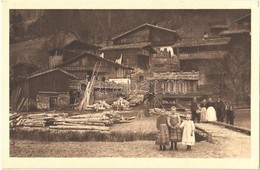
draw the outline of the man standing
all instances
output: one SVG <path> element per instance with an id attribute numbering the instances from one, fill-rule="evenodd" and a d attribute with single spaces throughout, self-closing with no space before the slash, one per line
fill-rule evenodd
<path id="1" fill-rule="evenodd" d="M 225 107 L 226 121 L 227 125 L 228 124 L 234 125 L 234 119 L 235 117 L 234 112 L 232 104 L 231 106 L 229 102 L 228 101 Z"/>
<path id="2" fill-rule="evenodd" d="M 195 119 L 197 118 L 197 122 L 199 123 L 200 121 L 200 116 L 198 112 L 197 114 L 197 110 L 199 109 L 197 101 L 197 99 L 198 98 L 194 97 L 191 103 L 191 107 L 192 117 L 193 122 L 195 123 Z"/>
<path id="3" fill-rule="evenodd" d="M 217 117 L 217 121 L 219 121 L 223 122 L 224 120 L 224 116 L 223 111 L 224 113 L 224 107 L 225 107 L 223 102 L 222 102 L 220 97 L 218 97 L 216 102 L 215 105 L 216 113 Z"/>

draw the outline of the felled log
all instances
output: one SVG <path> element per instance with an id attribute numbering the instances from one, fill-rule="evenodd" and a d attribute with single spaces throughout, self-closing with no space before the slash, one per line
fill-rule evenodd
<path id="1" fill-rule="evenodd" d="M 9 116 L 10 121 L 11 120 L 12 120 L 17 118 L 21 115 L 16 113 Z"/>
<path id="2" fill-rule="evenodd" d="M 49 126 L 50 129 L 54 129 L 69 130 L 98 130 L 105 131 L 109 131 L 110 128 L 105 126 L 80 126 L 82 125 L 74 126 L 67 126 L 60 125 L 56 126 Z"/>
<path id="3" fill-rule="evenodd" d="M 79 123 L 73 123 L 59 122 L 58 126 L 59 125 L 68 126 L 73 126 L 84 125 L 88 125 L 93 126 L 91 125 L 96 126 L 105 126 L 105 124 L 103 123 L 93 123 L 89 122 L 83 123 L 77 124 Z"/>
<path id="4" fill-rule="evenodd" d="M 136 119 L 136 116 L 132 116 L 134 117 L 126 117 L 125 120 L 131 120 Z"/>
<path id="5" fill-rule="evenodd" d="M 75 119 L 74 118 L 76 119 L 79 118 L 79 119 L 84 118 L 100 118 L 104 116 L 104 114 L 100 113 L 96 113 L 98 114 L 86 114 L 80 115 L 70 116 L 69 118 Z"/>
<path id="6" fill-rule="evenodd" d="M 24 121 L 23 126 L 34 127 L 44 127 L 45 125 L 45 123 L 43 122 L 25 122 Z"/>

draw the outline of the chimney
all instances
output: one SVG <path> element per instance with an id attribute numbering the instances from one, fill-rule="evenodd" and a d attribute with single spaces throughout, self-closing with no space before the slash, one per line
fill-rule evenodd
<path id="1" fill-rule="evenodd" d="M 63 57 L 62 50 L 60 49 L 54 49 L 50 51 L 49 54 L 50 54 L 49 59 L 49 68 L 53 68 L 59 65 L 63 62 Z"/>

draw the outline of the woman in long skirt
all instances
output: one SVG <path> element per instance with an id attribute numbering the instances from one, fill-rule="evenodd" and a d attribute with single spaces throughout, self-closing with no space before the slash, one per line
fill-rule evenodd
<path id="1" fill-rule="evenodd" d="M 191 150 L 191 146 L 195 145 L 195 127 L 194 123 L 191 119 L 191 115 L 189 114 L 186 115 L 186 120 L 185 120 L 181 123 L 180 128 L 184 128 L 183 129 L 182 144 L 185 145 L 187 145 L 187 150 Z"/>
<path id="2" fill-rule="evenodd" d="M 174 146 L 175 150 L 178 150 L 177 146 L 177 142 L 181 142 L 182 136 L 182 129 L 180 128 L 179 127 L 181 123 L 181 121 L 180 117 L 178 113 L 176 113 L 176 107 L 173 106 L 171 109 L 171 115 L 167 117 L 167 124 L 169 129 L 169 133 L 171 145 L 170 149 L 173 150 L 173 144 L 174 142 Z"/>
<path id="3" fill-rule="evenodd" d="M 207 121 L 217 121 L 216 112 L 214 106 L 214 104 L 211 97 L 210 99 L 209 97 L 208 102 L 206 107 L 207 107 L 206 115 L 207 117 Z"/>
<path id="4" fill-rule="evenodd" d="M 167 124 L 167 115 L 165 111 L 163 111 L 159 117 L 157 119 L 156 124 L 157 128 L 159 131 L 159 133 L 157 135 L 156 144 L 159 145 L 160 145 L 160 150 L 166 150 L 166 145 L 169 145 L 169 132 Z"/>
<path id="5" fill-rule="evenodd" d="M 206 122 L 207 121 L 207 117 L 206 110 L 207 112 L 206 105 L 206 99 L 204 99 L 200 105 L 201 120 L 201 122 Z"/>

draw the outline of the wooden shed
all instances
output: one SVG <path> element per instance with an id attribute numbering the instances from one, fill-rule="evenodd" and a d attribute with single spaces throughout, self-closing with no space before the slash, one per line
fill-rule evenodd
<path id="1" fill-rule="evenodd" d="M 19 109 L 17 110 L 30 111 L 36 109 L 40 105 L 45 106 L 40 108 L 48 110 L 51 109 L 59 109 L 60 107 L 64 107 L 69 104 L 69 81 L 76 78 L 75 76 L 61 69 L 57 68 L 56 69 L 52 69 L 33 74 L 23 79 L 18 83 L 17 88 L 12 95 L 13 99 L 11 105 L 14 110 Z"/>

